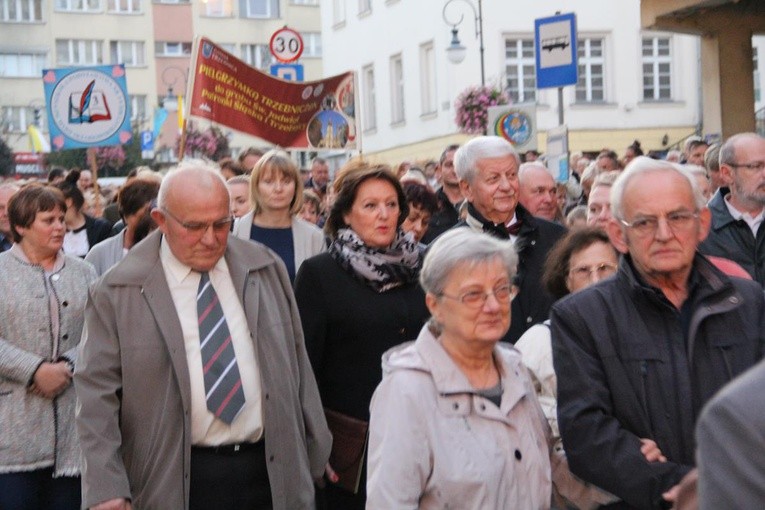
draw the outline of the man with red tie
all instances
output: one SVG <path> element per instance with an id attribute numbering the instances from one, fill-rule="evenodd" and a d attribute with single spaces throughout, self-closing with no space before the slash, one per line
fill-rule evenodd
<path id="1" fill-rule="evenodd" d="M 78 397 L 77 423 L 83 451 L 83 503 L 87 507 L 98 509 L 155 508 L 192 509 L 314 509 L 314 480 L 321 478 L 332 444 L 304 346 L 302 329 L 286 269 L 279 259 L 260 245 L 228 236 L 232 220 L 226 183 L 213 171 L 198 164 L 176 169 L 163 180 L 152 216 L 160 229 L 135 248 L 92 289 L 86 313 L 86 331 L 75 375 L 75 385 Z"/>

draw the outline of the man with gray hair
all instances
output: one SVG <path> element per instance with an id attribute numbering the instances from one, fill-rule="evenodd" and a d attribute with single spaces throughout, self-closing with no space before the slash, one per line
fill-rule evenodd
<path id="1" fill-rule="evenodd" d="M 157 208 L 151 213 L 159 228 L 131 251 L 92 288 L 85 315 L 86 327 L 74 378 L 78 401 L 76 420 L 83 453 L 82 487 L 84 507 L 95 509 L 166 508 L 193 510 L 255 508 L 314 509 L 314 480 L 322 476 L 330 453 L 331 439 L 306 351 L 297 307 L 285 265 L 266 247 L 228 235 L 232 220 L 227 188 L 219 173 L 196 162 L 169 173 L 160 186 Z"/>
<path id="2" fill-rule="evenodd" d="M 10 223 L 8 215 L 8 203 L 10 199 L 20 188 L 16 185 L 12 183 L 5 183 L 0 186 L 0 252 L 8 251 L 13 244 L 13 237 L 11 231 Z"/>
<path id="3" fill-rule="evenodd" d="M 550 306 L 554 300 L 541 283 L 542 268 L 548 252 L 556 241 L 566 232 L 564 227 L 540 218 L 533 217 L 519 202 L 519 176 L 520 158 L 511 144 L 503 138 L 494 136 L 481 136 L 473 139 L 458 149 L 454 156 L 455 167 L 462 193 L 468 203 L 466 219 L 458 224 L 454 228 L 469 227 L 514 242 L 519 258 L 519 266 L 515 281 L 519 289 L 518 297 L 512 303 L 512 320 L 510 329 L 502 340 L 514 343 L 530 327 L 547 319 Z"/>
<path id="4" fill-rule="evenodd" d="M 618 177 L 611 190 L 612 218 L 606 228 L 612 243 L 623 255 L 616 275 L 559 301 L 550 311 L 554 366 L 558 379 L 558 418 L 571 472 L 623 499 L 624 508 L 658 509 L 670 507 L 668 492 L 695 464 L 694 426 L 704 404 L 725 384 L 760 360 L 765 342 L 765 297 L 756 282 L 726 276 L 695 250 L 706 235 L 711 221 L 709 212 L 693 178 L 670 163 L 639 157 Z"/>
<path id="5" fill-rule="evenodd" d="M 721 146 L 719 155 L 720 169 L 720 176 L 728 188 L 720 188 L 708 204 L 712 214 L 712 225 L 709 235 L 700 247 L 700 251 L 705 254 L 729 259 L 739 264 L 759 283 L 765 287 L 765 228 L 761 227 L 765 214 L 765 138 L 753 133 L 741 133 L 731 137 Z"/>
<path id="6" fill-rule="evenodd" d="M 558 214 L 557 199 L 557 188 L 552 175 L 546 167 L 540 162 L 534 161 L 521 164 L 519 171 L 519 185 L 520 190 L 519 199 L 520 204 L 533 216 L 553 222 Z"/>

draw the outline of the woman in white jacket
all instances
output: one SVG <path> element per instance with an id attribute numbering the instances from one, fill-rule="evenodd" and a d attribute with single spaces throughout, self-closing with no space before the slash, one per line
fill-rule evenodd
<path id="1" fill-rule="evenodd" d="M 303 186 L 297 166 L 284 151 L 276 149 L 267 152 L 258 162 L 252 171 L 250 183 L 250 198 L 253 210 L 237 220 L 232 233 L 237 237 L 262 243 L 277 253 L 286 265 L 291 281 L 295 278 L 296 272 L 304 260 L 320 253 L 326 249 L 324 236 L 319 228 L 297 217 L 302 205 L 302 192 Z"/>
<path id="2" fill-rule="evenodd" d="M 560 468 L 552 463 L 549 429 L 517 349 L 498 343 L 510 326 L 510 305 L 515 292 L 512 282 L 518 259 L 511 244 L 465 228 L 446 232 L 432 244 L 426 256 L 420 279 L 432 317 L 415 342 L 395 347 L 383 356 L 384 377 L 371 402 L 367 491 L 367 509 L 459 508 L 464 509 L 542 509 L 550 507 L 553 478 Z"/>

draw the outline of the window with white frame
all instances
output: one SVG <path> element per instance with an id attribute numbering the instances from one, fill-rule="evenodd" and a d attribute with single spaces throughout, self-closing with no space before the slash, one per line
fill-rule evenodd
<path id="1" fill-rule="evenodd" d="M 112 65 L 121 63 L 128 67 L 137 67 L 146 65 L 145 58 L 144 42 L 140 41 L 112 41 L 110 44 L 110 57 Z"/>
<path id="2" fill-rule="evenodd" d="M 507 38 L 505 42 L 505 65 L 507 84 L 506 90 L 513 102 L 532 102 L 536 100 L 536 85 L 534 43 L 532 38 L 525 39 Z"/>
<path id="3" fill-rule="evenodd" d="M 211 17 L 229 17 L 232 15 L 233 9 L 231 0 L 208 0 L 204 3 L 205 7 L 205 15 Z"/>
<path id="4" fill-rule="evenodd" d="M 191 43 L 181 42 L 155 42 L 155 50 L 156 56 L 162 56 L 173 57 L 190 55 L 192 47 Z"/>
<path id="5" fill-rule="evenodd" d="M 604 38 L 587 38 L 578 40 L 578 81 L 576 85 L 576 102 L 601 102 L 605 101 L 605 73 L 604 42 Z"/>
<path id="6" fill-rule="evenodd" d="M 279 0 L 244 0 L 246 8 L 245 16 L 249 18 L 279 18 Z"/>
<path id="7" fill-rule="evenodd" d="M 129 14 L 141 13 L 141 0 L 108 0 L 108 11 L 112 13 Z"/>
<path id="8" fill-rule="evenodd" d="M 261 69 L 268 69 L 272 62 L 272 57 L 269 48 L 267 44 L 249 44 L 245 45 L 242 45 L 242 59 L 250 66 Z"/>
<path id="9" fill-rule="evenodd" d="M 363 101 L 364 106 L 363 125 L 365 131 L 376 129 L 377 123 L 375 85 L 375 81 L 374 66 L 370 64 L 366 66 L 362 69 L 362 79 Z"/>
<path id="10" fill-rule="evenodd" d="M 7 22 L 33 22 L 42 20 L 42 0 L 0 0 L 0 21 Z"/>
<path id="11" fill-rule="evenodd" d="M 358 0 L 358 11 L 359 15 L 370 13 L 372 9 L 372 5 L 371 0 Z"/>
<path id="12" fill-rule="evenodd" d="M 92 64 L 99 64 L 103 63 L 101 45 L 101 41 L 95 40 L 58 39 L 56 42 L 56 63 L 60 65 Z"/>
<path id="13" fill-rule="evenodd" d="M 0 77 L 25 77 L 40 78 L 42 75 L 42 71 L 46 65 L 46 53 L 40 53 L 2 52 L 0 55 Z"/>
<path id="14" fill-rule="evenodd" d="M 333 25 L 339 25 L 344 24 L 346 20 L 346 0 L 333 0 Z"/>
<path id="15" fill-rule="evenodd" d="M 169 4 L 179 4 L 190 3 L 190 0 L 152 0 L 158 2 L 156 3 Z"/>
<path id="16" fill-rule="evenodd" d="M 59 11 L 76 12 L 97 12 L 101 10 L 101 4 L 100 0 L 55 0 L 55 9 Z"/>
<path id="17" fill-rule="evenodd" d="M 229 53 L 234 54 L 236 53 L 236 44 L 234 43 L 217 43 L 218 45 L 219 46 Z"/>
<path id="18" fill-rule="evenodd" d="M 754 96 L 755 102 L 761 102 L 761 89 L 760 78 L 758 68 L 758 48 L 755 46 L 753 46 L 753 68 L 754 90 Z"/>
<path id="19" fill-rule="evenodd" d="M 321 32 L 305 32 L 301 34 L 304 45 L 304 50 L 302 56 L 310 58 L 313 57 L 322 57 L 322 47 Z"/>
<path id="20" fill-rule="evenodd" d="M 0 112 L 0 129 L 10 132 L 19 133 L 25 132 L 30 124 L 34 124 L 35 120 L 35 108 L 30 106 L 3 106 Z M 44 128 L 45 114 L 44 109 L 40 109 L 39 120 L 40 128 Z"/>
<path id="21" fill-rule="evenodd" d="M 437 113 L 436 81 L 435 76 L 436 71 L 435 62 L 434 45 L 432 41 L 420 45 L 420 84 L 422 115 Z"/>
<path id="22" fill-rule="evenodd" d="M 140 122 L 144 121 L 148 119 L 147 112 L 147 95 L 129 95 L 131 110 L 131 121 L 136 122 Z"/>
<path id="23" fill-rule="evenodd" d="M 294 5 L 319 5 L 319 0 L 290 0 L 290 3 Z"/>
<path id="24" fill-rule="evenodd" d="M 648 101 L 655 100 L 669 100 L 672 98 L 671 87 L 671 71 L 672 67 L 671 44 L 671 39 L 668 37 L 642 37 L 642 43 L 643 99 Z"/>
<path id="25" fill-rule="evenodd" d="M 404 77 L 402 56 L 399 54 L 390 58 L 390 74 L 391 96 L 391 123 L 394 124 L 405 122 L 404 83 Z"/>

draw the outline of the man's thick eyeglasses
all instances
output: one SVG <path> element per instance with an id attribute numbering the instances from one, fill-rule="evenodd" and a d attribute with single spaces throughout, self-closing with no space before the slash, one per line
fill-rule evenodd
<path id="1" fill-rule="evenodd" d="M 745 168 L 752 171 L 762 171 L 765 167 L 765 161 L 755 161 L 757 162 L 745 163 L 732 163 L 728 165 L 734 168 Z"/>
<path id="2" fill-rule="evenodd" d="M 620 220 L 624 226 L 631 229 L 639 236 L 653 236 L 657 231 L 661 217 L 648 216 L 644 217 L 637 217 L 631 222 Z M 680 231 L 689 227 L 699 216 L 699 212 L 681 211 L 676 211 L 668 214 L 664 217 L 669 229 L 675 234 Z"/>
<path id="3" fill-rule="evenodd" d="M 220 233 L 229 231 L 234 220 L 233 216 L 230 216 L 211 223 L 189 222 L 183 222 L 171 213 L 166 208 L 161 208 L 162 212 L 167 215 L 175 221 L 190 234 L 203 235 L 211 227 L 215 233 Z"/>
<path id="4" fill-rule="evenodd" d="M 475 309 L 482 308 L 491 294 L 501 304 L 507 304 L 514 298 L 517 293 L 516 288 L 509 284 L 505 284 L 494 288 L 491 292 L 477 291 L 470 291 L 457 296 L 452 296 L 442 293 L 441 296 L 459 301 L 467 307 Z"/>

